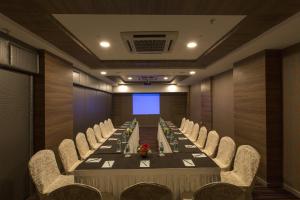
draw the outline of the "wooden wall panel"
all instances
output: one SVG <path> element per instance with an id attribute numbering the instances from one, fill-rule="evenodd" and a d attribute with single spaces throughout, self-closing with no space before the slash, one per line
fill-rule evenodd
<path id="1" fill-rule="evenodd" d="M 124 121 L 133 119 L 135 116 L 140 123 L 140 126 L 147 127 L 156 127 L 159 119 L 161 116 L 167 120 L 171 120 L 178 125 L 181 121 L 182 117 L 186 117 L 187 97 L 187 93 L 160 93 L 160 115 L 132 115 L 132 94 L 124 93 L 119 94 L 113 94 L 112 99 L 112 116 L 113 120 L 116 125 L 121 125 Z"/>
<path id="2" fill-rule="evenodd" d="M 212 127 L 212 88 L 212 82 L 210 77 L 209 79 L 203 80 L 201 83 L 201 116 L 202 124 L 206 126 L 209 129 L 213 128 Z"/>
<path id="3" fill-rule="evenodd" d="M 68 138 L 72 138 L 73 134 L 73 96 L 72 65 L 57 57 L 49 53 L 45 53 L 45 61 L 44 66 L 45 86 L 45 148 L 56 149 L 59 144 L 63 139 Z"/>
<path id="4" fill-rule="evenodd" d="M 87 88 L 79 86 L 74 86 L 73 89 L 74 97 L 73 95 L 74 125 L 73 131 L 75 136 L 78 132 L 85 132 L 88 127 L 93 127 L 95 123 L 99 124 L 111 116 L 111 94 L 101 91 Z"/>
<path id="5" fill-rule="evenodd" d="M 190 87 L 190 105 L 189 103 L 190 109 L 189 108 L 190 114 L 190 119 L 197 123 L 201 124 L 202 120 L 201 113 L 201 82 L 196 84 L 195 84 Z"/>
<path id="6" fill-rule="evenodd" d="M 272 50 L 267 50 L 247 58 L 235 64 L 234 71 L 234 105 L 235 113 L 234 117 L 235 131 L 235 135 L 236 141 L 239 145 L 244 144 L 249 144 L 253 146 L 258 150 L 262 157 L 258 175 L 266 181 L 271 186 L 280 186 L 282 179 L 282 97 L 281 64 L 282 60 L 280 51 Z"/>

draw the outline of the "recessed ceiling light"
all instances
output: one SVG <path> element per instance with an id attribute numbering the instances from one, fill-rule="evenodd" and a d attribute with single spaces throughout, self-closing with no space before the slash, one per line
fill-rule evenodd
<path id="1" fill-rule="evenodd" d="M 188 72 L 191 74 L 189 75 L 192 75 L 197 74 L 195 73 L 197 72 L 193 71 Z"/>
<path id="2" fill-rule="evenodd" d="M 105 71 L 101 71 L 101 75 L 106 75 L 108 73 Z"/>
<path id="3" fill-rule="evenodd" d="M 132 77 L 128 77 L 128 80 L 132 80 Z"/>
<path id="4" fill-rule="evenodd" d="M 110 47 L 110 43 L 107 41 L 102 41 L 99 43 L 102 48 L 106 48 Z"/>
<path id="5" fill-rule="evenodd" d="M 164 80 L 168 80 L 168 77 L 164 77 Z"/>
<path id="6" fill-rule="evenodd" d="M 188 42 L 186 46 L 188 47 L 186 48 L 193 48 L 197 47 L 197 43 L 195 42 Z"/>

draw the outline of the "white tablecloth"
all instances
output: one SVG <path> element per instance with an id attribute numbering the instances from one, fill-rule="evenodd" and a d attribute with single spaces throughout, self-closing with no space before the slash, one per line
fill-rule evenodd
<path id="1" fill-rule="evenodd" d="M 136 126 L 133 131 L 128 141 L 128 143 L 130 147 L 130 153 L 137 153 L 137 149 L 139 145 L 139 123 L 137 122 Z"/>
<path id="2" fill-rule="evenodd" d="M 162 128 L 160 124 L 158 124 L 158 129 L 157 136 L 158 144 L 161 145 L 161 143 L 164 147 L 164 151 L 162 152 L 167 153 L 172 153 L 172 149 L 169 144 L 166 138 L 164 133 L 163 132 Z"/>

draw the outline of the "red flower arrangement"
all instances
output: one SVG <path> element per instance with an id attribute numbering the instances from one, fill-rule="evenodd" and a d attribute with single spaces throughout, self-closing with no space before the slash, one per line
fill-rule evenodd
<path id="1" fill-rule="evenodd" d="M 139 146 L 137 150 L 139 154 L 143 157 L 147 157 L 148 153 L 150 150 L 150 145 L 148 144 L 143 144 Z"/>

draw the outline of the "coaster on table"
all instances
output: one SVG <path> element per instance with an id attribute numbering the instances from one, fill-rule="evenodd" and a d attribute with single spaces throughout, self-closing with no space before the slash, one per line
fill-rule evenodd
<path id="1" fill-rule="evenodd" d="M 150 167 L 150 160 L 141 160 L 140 163 L 140 167 L 145 168 Z"/>
<path id="2" fill-rule="evenodd" d="M 113 165 L 115 161 L 113 160 L 109 160 L 111 161 L 105 161 L 103 165 L 102 164 L 102 168 L 112 168 Z"/>
<path id="3" fill-rule="evenodd" d="M 178 137 L 178 140 L 188 140 L 188 138 L 184 137 Z"/>
<path id="4" fill-rule="evenodd" d="M 185 145 L 185 148 L 197 148 L 196 145 Z"/>
<path id="5" fill-rule="evenodd" d="M 194 153 L 191 155 L 195 158 L 200 158 L 207 157 L 205 154 L 201 153 Z"/>
<path id="6" fill-rule="evenodd" d="M 98 163 L 103 159 L 101 158 L 90 158 L 85 161 L 87 163 Z"/>
<path id="7" fill-rule="evenodd" d="M 185 166 L 188 167 L 194 167 L 195 166 L 194 162 L 190 159 L 184 159 L 182 160 Z"/>
<path id="8" fill-rule="evenodd" d="M 122 135 L 122 132 L 116 132 L 113 134 L 117 136 Z"/>
<path id="9" fill-rule="evenodd" d="M 117 138 L 109 138 L 108 140 L 111 141 L 115 141 L 119 139 Z"/>
<path id="10" fill-rule="evenodd" d="M 113 146 L 111 145 L 104 145 L 106 146 L 101 146 L 100 149 L 109 149 Z"/>

